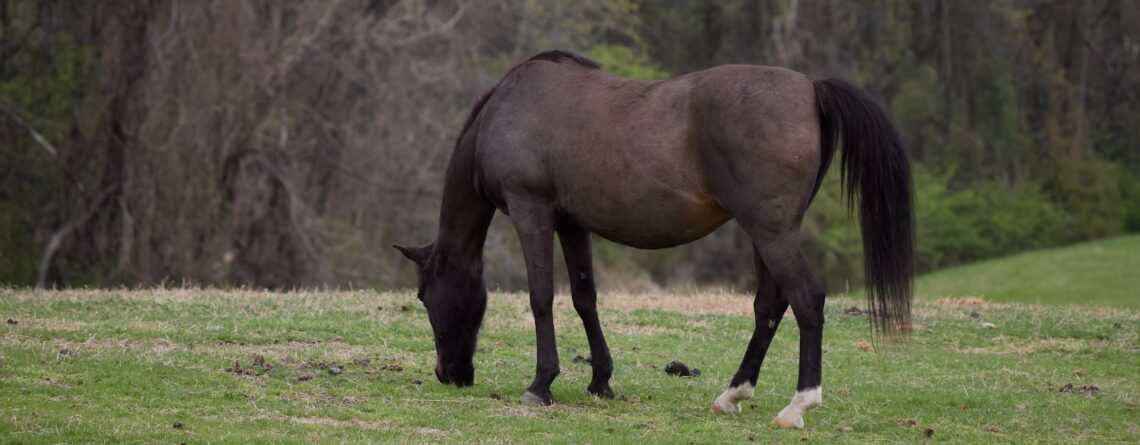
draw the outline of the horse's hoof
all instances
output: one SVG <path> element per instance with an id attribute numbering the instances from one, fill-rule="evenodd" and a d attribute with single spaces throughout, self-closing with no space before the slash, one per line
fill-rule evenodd
<path id="1" fill-rule="evenodd" d="M 748 383 L 744 383 L 736 387 L 727 388 L 714 402 L 709 411 L 713 413 L 737 413 L 741 411 L 740 401 L 752 398 L 754 394 L 754 389 L 752 385 Z"/>
<path id="2" fill-rule="evenodd" d="M 550 396 L 544 397 L 540 396 L 528 391 L 524 395 L 520 397 L 520 401 L 526 404 L 542 406 L 549 406 L 553 404 L 552 398 Z"/>
<path id="3" fill-rule="evenodd" d="M 798 416 L 783 414 L 777 416 L 774 420 L 776 424 L 786 429 L 802 429 L 804 426 L 804 421 L 802 416 Z"/>
<path id="4" fill-rule="evenodd" d="M 738 413 L 741 411 L 741 407 L 739 403 L 725 402 L 719 399 L 710 407 L 710 413 Z"/>
<path id="5" fill-rule="evenodd" d="M 607 383 L 602 385 L 591 385 L 587 387 L 587 393 L 595 397 L 606 399 L 612 399 L 616 396 Z"/>

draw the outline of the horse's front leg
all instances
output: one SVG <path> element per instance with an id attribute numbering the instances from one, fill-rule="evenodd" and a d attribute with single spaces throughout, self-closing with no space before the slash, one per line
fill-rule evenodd
<path id="1" fill-rule="evenodd" d="M 553 402 L 550 386 L 560 372 L 553 319 L 553 279 L 552 275 L 553 261 L 553 210 L 544 204 L 522 200 L 509 202 L 512 222 L 518 234 L 526 263 L 531 307 L 535 322 L 537 350 L 537 359 L 535 379 L 521 399 L 523 402 L 550 406 Z"/>
<path id="2" fill-rule="evenodd" d="M 595 288 L 589 237 L 589 233 L 577 227 L 559 227 L 558 233 L 568 271 L 573 304 L 582 321 L 590 348 L 592 372 L 592 379 L 587 388 L 588 393 L 598 397 L 613 398 L 614 394 L 609 384 L 613 369 L 612 358 L 601 327 L 596 305 L 597 296 Z"/>

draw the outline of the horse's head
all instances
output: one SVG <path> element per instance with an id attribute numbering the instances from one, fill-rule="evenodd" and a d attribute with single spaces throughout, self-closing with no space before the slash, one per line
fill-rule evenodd
<path id="1" fill-rule="evenodd" d="M 436 376 L 443 383 L 452 383 L 459 387 L 472 385 L 474 378 L 473 358 L 478 333 L 486 307 L 487 295 L 483 284 L 481 270 L 474 270 L 468 265 L 450 264 L 436 252 L 433 244 L 422 247 L 411 247 L 393 246 L 416 264 L 419 278 L 418 297 L 427 310 L 430 324 L 432 328 L 437 355 Z"/>

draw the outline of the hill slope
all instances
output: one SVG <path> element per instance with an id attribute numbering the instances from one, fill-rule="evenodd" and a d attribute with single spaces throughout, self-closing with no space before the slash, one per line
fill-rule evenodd
<path id="1" fill-rule="evenodd" d="M 1059 248 L 1028 252 L 1012 256 L 937 271 L 920 277 L 917 283 L 917 291 L 920 296 L 930 298 L 949 296 L 984 296 L 988 301 L 1058 304 L 1073 304 L 1140 308 L 1140 234 L 1107 239 Z"/>

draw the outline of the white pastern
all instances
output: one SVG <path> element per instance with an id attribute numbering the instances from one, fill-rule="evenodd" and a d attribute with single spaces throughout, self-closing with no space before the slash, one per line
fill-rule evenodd
<path id="1" fill-rule="evenodd" d="M 716 399 L 710 411 L 716 413 L 720 412 L 727 413 L 735 413 L 741 411 L 740 401 L 751 399 L 754 395 L 754 386 L 746 382 L 734 387 L 729 387 Z"/>
<path id="2" fill-rule="evenodd" d="M 804 424 L 803 416 L 806 412 L 819 406 L 822 402 L 822 395 L 820 386 L 802 391 L 798 391 L 794 396 L 788 406 L 781 410 L 776 419 L 776 423 L 787 428 L 803 428 Z"/>

